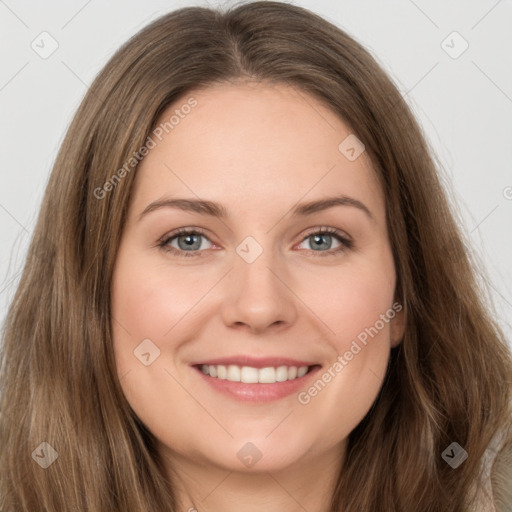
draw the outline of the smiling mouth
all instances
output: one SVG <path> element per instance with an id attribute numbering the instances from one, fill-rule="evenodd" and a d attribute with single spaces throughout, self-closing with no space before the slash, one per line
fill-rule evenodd
<path id="1" fill-rule="evenodd" d="M 273 384 L 281 382 L 292 381 L 297 380 L 303 377 L 319 365 L 307 366 L 286 366 L 284 365 L 275 367 L 271 366 L 259 368 L 249 366 L 227 365 L 210 365 L 202 364 L 195 367 L 205 375 L 217 379 L 248 384 Z"/>

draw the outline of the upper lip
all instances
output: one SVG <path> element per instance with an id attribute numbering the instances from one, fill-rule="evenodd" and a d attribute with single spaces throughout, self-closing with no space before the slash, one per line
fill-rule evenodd
<path id="1" fill-rule="evenodd" d="M 257 368 L 286 366 L 290 367 L 293 366 L 297 367 L 310 366 L 316 365 L 318 363 L 298 360 L 286 357 L 253 357 L 246 355 L 240 355 L 236 356 L 233 356 L 204 360 L 192 363 L 193 366 L 210 365 L 230 365 L 245 366 Z"/>

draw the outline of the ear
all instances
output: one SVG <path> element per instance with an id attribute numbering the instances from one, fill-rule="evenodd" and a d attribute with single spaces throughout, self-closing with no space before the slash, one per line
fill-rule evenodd
<path id="1" fill-rule="evenodd" d="M 395 311 L 395 315 L 390 321 L 390 336 L 391 348 L 397 347 L 402 341 L 404 336 L 406 323 L 406 316 L 405 309 L 401 303 L 395 302 L 392 309 Z"/>

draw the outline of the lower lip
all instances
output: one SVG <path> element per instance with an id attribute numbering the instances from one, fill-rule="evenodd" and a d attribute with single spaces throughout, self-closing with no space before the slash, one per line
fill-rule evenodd
<path id="1" fill-rule="evenodd" d="M 320 366 L 314 366 L 307 374 L 302 377 L 287 381 L 268 384 L 251 384 L 239 382 L 233 382 L 228 380 L 211 377 L 205 374 L 197 367 L 193 368 L 199 373 L 206 383 L 216 390 L 237 400 L 245 402 L 268 402 L 278 400 L 298 392 L 305 386 L 312 376 L 320 370 Z"/>

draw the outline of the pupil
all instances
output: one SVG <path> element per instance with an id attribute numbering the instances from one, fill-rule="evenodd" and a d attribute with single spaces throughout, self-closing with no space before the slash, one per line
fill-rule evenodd
<path id="1" fill-rule="evenodd" d="M 322 240 L 329 237 L 329 235 L 313 235 L 315 242 L 315 244 L 320 244 L 321 246 Z"/>
<path id="2" fill-rule="evenodd" d="M 182 235 L 178 240 L 178 244 L 182 249 L 185 248 L 190 248 L 199 243 L 198 247 L 194 247 L 197 248 L 200 246 L 200 242 L 197 241 L 198 237 L 198 235 L 189 234 L 187 235 Z"/>

